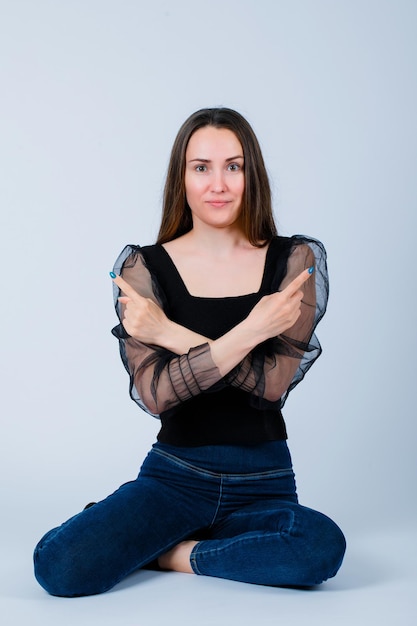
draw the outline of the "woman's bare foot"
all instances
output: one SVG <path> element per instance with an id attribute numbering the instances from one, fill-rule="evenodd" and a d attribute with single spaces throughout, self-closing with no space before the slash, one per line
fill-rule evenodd
<path id="1" fill-rule="evenodd" d="M 191 567 L 190 560 L 191 551 L 198 542 L 193 540 L 187 540 L 182 542 L 181 542 L 169 551 L 158 558 L 158 563 L 161 568 L 167 570 L 171 570 L 186 573 L 194 573 Z"/>

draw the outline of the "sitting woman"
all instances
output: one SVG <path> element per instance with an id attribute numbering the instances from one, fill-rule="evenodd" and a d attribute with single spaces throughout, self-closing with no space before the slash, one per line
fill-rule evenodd
<path id="1" fill-rule="evenodd" d="M 43 537 L 35 551 L 35 575 L 40 584 L 53 596 L 78 596 L 105 592 L 138 568 L 153 567 L 273 586 L 313 586 L 337 574 L 345 552 L 345 538 L 336 524 L 323 514 L 298 503 L 282 408 L 289 393 L 301 380 L 322 351 L 314 330 L 327 309 L 328 285 L 325 250 L 319 241 L 305 236 L 278 237 L 272 213 L 270 187 L 259 144 L 250 125 L 238 112 L 225 108 L 199 110 L 185 121 L 174 142 L 166 181 L 162 222 L 156 245 L 125 247 L 112 272 L 119 325 L 112 329 L 120 344 L 121 357 L 130 377 L 130 394 L 142 409 L 161 420 L 160 432 L 138 475 L 100 503 L 95 503 Z"/>

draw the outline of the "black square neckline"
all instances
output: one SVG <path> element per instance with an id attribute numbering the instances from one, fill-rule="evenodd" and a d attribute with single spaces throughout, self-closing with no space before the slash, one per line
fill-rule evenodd
<path id="1" fill-rule="evenodd" d="M 216 297 L 202 296 L 196 296 L 190 293 L 185 283 L 172 258 L 162 244 L 156 244 L 156 247 L 163 251 L 162 252 L 172 271 L 171 274 L 175 275 L 178 284 L 186 296 L 194 300 L 209 301 L 236 300 L 251 298 L 258 295 L 265 290 L 265 287 L 268 282 L 269 275 L 268 268 L 269 268 L 273 245 L 277 238 L 273 238 L 270 242 L 266 253 L 262 277 L 261 283 L 259 289 L 255 292 L 253 292 L 236 296 L 220 296 Z"/>

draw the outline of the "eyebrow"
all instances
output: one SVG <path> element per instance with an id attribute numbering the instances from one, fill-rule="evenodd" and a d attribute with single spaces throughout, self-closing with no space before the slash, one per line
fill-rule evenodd
<path id="1" fill-rule="evenodd" d="M 197 162 L 210 163 L 211 161 L 212 160 L 201 158 L 196 158 L 188 161 L 189 162 Z M 245 158 L 241 155 L 235 155 L 237 156 L 230 157 L 226 159 L 225 158 L 225 162 L 228 162 L 239 159 L 243 159 Z"/>

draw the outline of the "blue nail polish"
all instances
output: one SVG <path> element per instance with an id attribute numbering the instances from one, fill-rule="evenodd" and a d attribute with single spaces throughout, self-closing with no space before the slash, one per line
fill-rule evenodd
<path id="1" fill-rule="evenodd" d="M 116 278 L 116 274 L 115 273 L 111 271 L 112 272 L 109 272 L 111 278 L 114 279 Z"/>
<path id="2" fill-rule="evenodd" d="M 315 266 L 312 266 L 308 268 L 308 273 L 311 274 L 313 273 L 315 268 L 313 267 Z"/>

